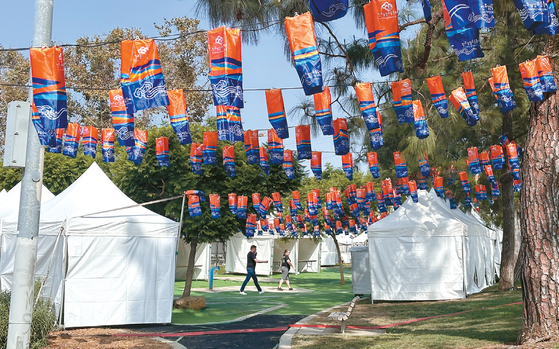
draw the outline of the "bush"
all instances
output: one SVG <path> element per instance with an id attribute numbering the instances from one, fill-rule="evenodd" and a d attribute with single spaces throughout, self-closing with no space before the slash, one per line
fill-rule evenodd
<path id="1" fill-rule="evenodd" d="M 31 327 L 30 345 L 32 349 L 36 349 L 41 348 L 47 345 L 47 336 L 50 331 L 54 329 L 56 317 L 51 310 L 51 305 L 50 301 L 40 298 L 34 305 L 32 322 Z M 6 348 L 7 344 L 9 317 L 9 313 L 11 293 L 9 292 L 2 292 L 0 295 L 0 348 Z M 38 281 L 35 284 L 35 295 L 37 295 L 40 289 L 41 283 L 42 282 Z"/>

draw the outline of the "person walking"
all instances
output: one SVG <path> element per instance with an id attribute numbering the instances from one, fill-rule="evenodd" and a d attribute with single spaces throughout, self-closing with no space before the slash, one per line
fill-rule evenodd
<path id="1" fill-rule="evenodd" d="M 289 273 L 290 267 L 293 267 L 295 271 L 297 270 L 293 265 L 289 257 L 290 252 L 287 248 L 283 254 L 283 256 L 280 263 L 282 275 L 278 288 L 279 291 L 284 291 L 281 287 L 284 281 L 285 281 L 287 286 L 288 286 L 289 290 L 293 290 L 293 289 L 290 285 L 289 277 Z"/>
<path id="2" fill-rule="evenodd" d="M 241 287 L 240 292 L 241 295 L 248 295 L 244 290 L 246 285 L 251 278 L 252 278 L 260 295 L 265 292 L 260 286 L 255 272 L 256 263 L 269 263 L 266 261 L 256 259 L 257 252 L 256 251 L 256 245 L 252 245 L 250 248 L 250 252 L 247 255 L 247 275 Z"/>

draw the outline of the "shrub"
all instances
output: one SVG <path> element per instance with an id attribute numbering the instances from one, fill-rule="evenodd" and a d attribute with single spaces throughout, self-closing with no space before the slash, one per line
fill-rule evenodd
<path id="1" fill-rule="evenodd" d="M 31 327 L 30 345 L 32 349 L 36 349 L 41 348 L 47 345 L 47 337 L 49 332 L 54 329 L 56 317 L 55 316 L 51 309 L 51 301 L 40 298 L 34 305 L 32 322 Z M 11 293 L 9 292 L 2 292 L 0 295 L 0 348 L 6 348 L 7 344 L 9 317 L 9 313 Z M 41 283 L 42 282 L 38 281 L 35 284 L 35 295 L 37 295 L 40 289 Z"/>

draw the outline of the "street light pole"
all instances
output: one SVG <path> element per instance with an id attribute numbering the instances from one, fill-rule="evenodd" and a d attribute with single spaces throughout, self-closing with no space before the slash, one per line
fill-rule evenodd
<path id="1" fill-rule="evenodd" d="M 37 240 L 39 227 L 43 169 L 44 149 L 40 144 L 38 135 L 30 119 L 29 123 L 26 158 L 21 187 L 21 193 L 18 220 L 18 235 L 16 243 L 16 247 L 9 318 L 7 349 L 28 349 L 30 345 L 30 340 L 34 293 L 34 272 L 37 253 Z M 35 0 L 35 17 L 33 39 L 33 47 L 50 46 L 52 34 L 53 0 Z M 33 89 L 30 87 L 28 101 L 31 102 L 33 98 Z"/>

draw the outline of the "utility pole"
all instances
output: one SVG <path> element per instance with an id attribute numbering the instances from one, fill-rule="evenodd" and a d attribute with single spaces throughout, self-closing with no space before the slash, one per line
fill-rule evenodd
<path id="1" fill-rule="evenodd" d="M 37 242 L 39 227 L 43 169 L 44 149 L 41 145 L 35 129 L 30 119 L 29 126 L 25 167 L 23 173 L 18 220 L 18 229 L 11 296 L 7 345 L 7 349 L 28 349 L 30 345 L 30 340 L 34 293 L 34 272 L 37 253 Z M 50 46 L 52 34 L 53 0 L 35 0 L 35 17 L 33 39 L 33 47 Z M 28 102 L 32 102 L 33 96 L 32 86 L 29 90 Z"/>

